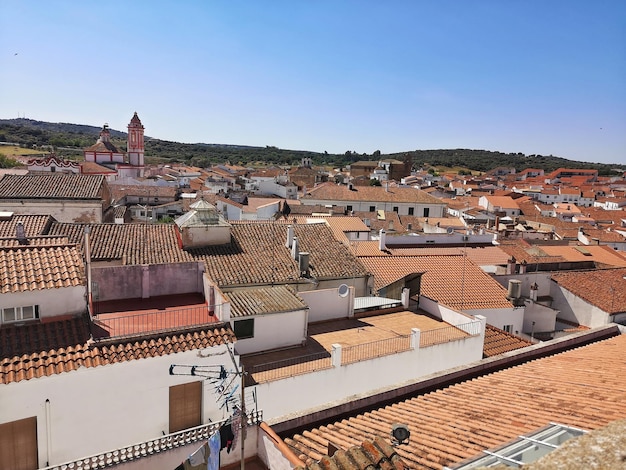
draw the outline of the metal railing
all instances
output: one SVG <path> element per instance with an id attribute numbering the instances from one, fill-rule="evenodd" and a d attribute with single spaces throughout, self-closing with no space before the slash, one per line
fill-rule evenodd
<path id="1" fill-rule="evenodd" d="M 114 466 L 170 450 L 182 446 L 207 439 L 228 420 L 222 420 L 166 435 L 140 443 L 127 446 L 64 463 L 46 467 L 40 470 L 96 470 Z M 252 411 L 247 414 L 247 425 L 258 425 L 262 420 L 262 411 Z"/>
<path id="2" fill-rule="evenodd" d="M 96 341 L 149 333 L 155 333 L 208 324 L 216 321 L 206 306 L 188 308 L 172 310 L 157 310 L 121 316 L 114 314 L 98 314 L 93 317 L 93 336 Z"/>
<path id="3" fill-rule="evenodd" d="M 478 336 L 481 332 L 481 322 L 476 321 L 454 326 L 449 326 L 441 328 L 429 330 L 424 330 L 420 332 L 420 348 L 463 339 L 469 336 Z"/>
<path id="4" fill-rule="evenodd" d="M 256 383 L 261 383 L 273 381 L 330 368 L 332 367 L 332 361 L 330 353 L 326 351 L 302 356 L 288 358 L 283 360 L 253 365 L 246 369 L 248 373 Z"/>
<path id="5" fill-rule="evenodd" d="M 400 336 L 357 345 L 342 347 L 341 356 L 341 364 L 348 364 L 362 361 L 406 351 L 411 350 L 411 335 L 400 335 Z"/>

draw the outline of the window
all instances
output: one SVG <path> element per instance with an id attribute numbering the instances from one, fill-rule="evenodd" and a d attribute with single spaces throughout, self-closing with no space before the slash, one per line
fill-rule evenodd
<path id="1" fill-rule="evenodd" d="M 169 387 L 169 432 L 171 433 L 198 426 L 202 423 L 201 413 L 202 397 L 202 380 L 190 383 Z"/>
<path id="2" fill-rule="evenodd" d="M 512 333 L 512 331 L 513 325 L 504 325 L 503 330 L 508 333 Z"/>
<path id="3" fill-rule="evenodd" d="M 408 210 L 408 214 L 409 216 L 413 216 L 414 214 L 414 209 L 413 207 L 409 207 Z"/>
<path id="4" fill-rule="evenodd" d="M 244 320 L 239 320 L 234 322 L 234 332 L 237 339 L 254 338 L 254 319 L 246 319 Z"/>
<path id="5" fill-rule="evenodd" d="M 376 206 L 369 206 L 369 212 L 375 212 L 376 210 Z"/>
<path id="6" fill-rule="evenodd" d="M 39 305 L 29 305 L 31 306 L 15 307 L 2 308 L 2 322 L 14 322 L 27 320 L 31 320 L 39 318 Z"/>
<path id="7" fill-rule="evenodd" d="M 399 211 L 399 210 L 398 206 L 394 206 L 393 208 L 393 212 L 394 212 L 398 213 Z"/>
<path id="8" fill-rule="evenodd" d="M 348 213 L 349 212 L 353 210 L 353 206 L 351 205 L 347 205 L 346 210 L 347 208 Z"/>
<path id="9" fill-rule="evenodd" d="M 423 209 L 423 217 L 428 217 L 429 215 L 430 208 L 427 207 Z"/>

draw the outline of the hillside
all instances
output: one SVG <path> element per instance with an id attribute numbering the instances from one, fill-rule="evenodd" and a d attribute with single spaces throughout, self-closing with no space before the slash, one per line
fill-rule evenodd
<path id="1" fill-rule="evenodd" d="M 609 175 L 617 165 L 573 161 L 560 157 L 536 155 L 525 155 L 521 153 L 505 153 L 486 150 L 456 149 L 417 150 L 391 154 L 382 154 L 378 151 L 371 155 L 348 151 L 343 154 L 334 154 L 282 149 L 273 146 L 261 147 L 200 143 L 192 144 L 180 143 L 145 137 L 146 160 L 150 162 L 163 161 L 182 162 L 202 167 L 217 163 L 229 162 L 235 164 L 249 165 L 258 162 L 277 165 L 297 165 L 303 157 L 310 157 L 316 165 L 327 165 L 335 167 L 344 167 L 356 161 L 392 158 L 403 160 L 406 153 L 412 156 L 414 169 L 425 165 L 468 168 L 477 171 L 487 171 L 499 166 L 515 167 L 519 171 L 525 168 L 542 168 L 547 171 L 562 167 L 590 168 L 598 169 L 601 175 Z M 96 143 L 101 127 L 66 123 L 51 123 L 21 118 L 19 119 L 0 119 L 0 142 L 11 142 L 27 147 L 51 145 L 59 149 L 59 153 L 79 154 L 82 149 Z M 112 142 L 121 149 L 126 149 L 126 133 L 111 129 Z"/>

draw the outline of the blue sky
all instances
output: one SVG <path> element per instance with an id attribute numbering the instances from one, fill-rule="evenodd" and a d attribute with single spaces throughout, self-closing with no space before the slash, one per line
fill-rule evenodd
<path id="1" fill-rule="evenodd" d="M 376 150 L 388 153 L 419 149 L 468 148 L 560 156 L 583 161 L 626 163 L 626 1 L 493 0 L 285 1 L 69 1 L 1 0 L 0 5 L 0 118 L 24 117 L 45 121 L 100 125 L 107 121 L 113 129 L 124 130 L 136 110 L 150 136 L 172 141 L 254 145 L 337 153 L 349 150 L 370 154 Z"/>

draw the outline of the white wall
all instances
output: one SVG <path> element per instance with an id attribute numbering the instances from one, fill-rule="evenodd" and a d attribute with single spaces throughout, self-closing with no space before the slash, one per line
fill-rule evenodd
<path id="1" fill-rule="evenodd" d="M 556 318 L 559 312 L 559 311 L 537 303 L 531 300 L 525 300 L 525 312 L 522 332 L 529 334 L 534 334 L 540 332 L 550 332 L 555 331 L 556 323 Z"/>
<path id="2" fill-rule="evenodd" d="M 11 307 L 20 307 L 32 305 L 39 305 L 39 315 L 41 319 L 45 319 L 61 315 L 68 315 L 81 314 L 87 311 L 86 294 L 86 286 L 71 287 L 36 290 L 17 293 L 7 293 L 0 295 L 0 308 Z M 0 314 L 0 323 L 2 323 L 2 319 Z"/>
<path id="3" fill-rule="evenodd" d="M 550 291 L 551 277 L 550 273 L 542 272 L 528 272 L 523 274 L 503 275 L 497 275 L 491 276 L 508 290 L 508 281 L 512 279 L 521 281 L 521 293 L 522 297 L 530 297 L 530 286 L 535 282 L 538 286 L 537 296 L 551 296 Z"/>
<path id="4" fill-rule="evenodd" d="M 21 200 L 9 201 L 5 200 L 0 202 L 0 211 L 8 211 L 17 212 L 21 214 L 31 214 L 35 215 L 46 214 L 53 216 L 57 221 L 67 223 L 75 222 L 92 223 L 102 223 L 103 201 L 83 201 L 79 200 L 73 201 L 39 200 Z"/>
<path id="5" fill-rule="evenodd" d="M 457 311 L 423 295 L 419 295 L 419 307 L 428 313 L 452 325 L 462 325 L 472 321 L 474 317 L 465 313 Z"/>
<path id="6" fill-rule="evenodd" d="M 299 310 L 290 312 L 232 318 L 230 319 L 231 325 L 234 330 L 234 323 L 238 320 L 254 319 L 254 338 L 238 339 L 236 347 L 237 354 L 247 354 L 256 352 L 301 345 L 306 341 L 307 325 L 307 310 Z"/>
<path id="7" fill-rule="evenodd" d="M 151 439 L 169 431 L 169 387 L 198 380 L 199 377 L 169 375 L 170 364 L 182 364 L 201 365 L 222 364 L 229 370 L 233 370 L 225 345 L 200 350 L 195 350 L 158 357 L 128 361 L 97 367 L 80 367 L 74 371 L 13 383 L 0 385 L 0 424 L 36 415 L 40 464 L 49 461 L 51 465 L 68 461 Z M 217 407 L 213 384 L 205 382 L 203 386 L 203 423 L 227 418 L 226 413 Z M 46 421 L 45 405 L 46 399 L 50 399 L 50 424 Z M 51 453 L 47 456 L 47 442 L 49 436 L 52 444 Z"/>
<path id="8" fill-rule="evenodd" d="M 466 310 L 466 313 L 473 315 L 483 315 L 487 320 L 488 324 L 503 330 L 505 325 L 512 325 L 511 330 L 512 333 L 523 332 L 524 316 L 525 307 L 515 307 L 517 308 L 485 309 Z"/>
<path id="9" fill-rule="evenodd" d="M 263 412 L 264 420 L 278 422 L 285 419 L 290 414 L 325 405 L 358 394 L 365 394 L 377 389 L 388 387 L 432 373 L 467 364 L 482 359 L 484 338 L 484 321 L 481 335 L 422 348 L 369 360 L 327 369 L 311 373 L 255 385 L 259 407 Z M 332 384 L 332 386 L 320 386 L 323 384 Z"/>
<path id="10" fill-rule="evenodd" d="M 337 288 L 300 292 L 299 295 L 309 307 L 308 320 L 309 323 L 353 316 L 354 310 L 354 288 L 349 286 L 348 295 L 344 297 L 340 297 Z"/>
<path id="11" fill-rule="evenodd" d="M 556 282 L 551 282 L 552 307 L 560 311 L 559 318 L 579 323 L 579 324 L 593 328 L 608 324 L 610 321 L 609 315 L 604 311 L 582 299 L 563 287 L 559 286 Z"/>

